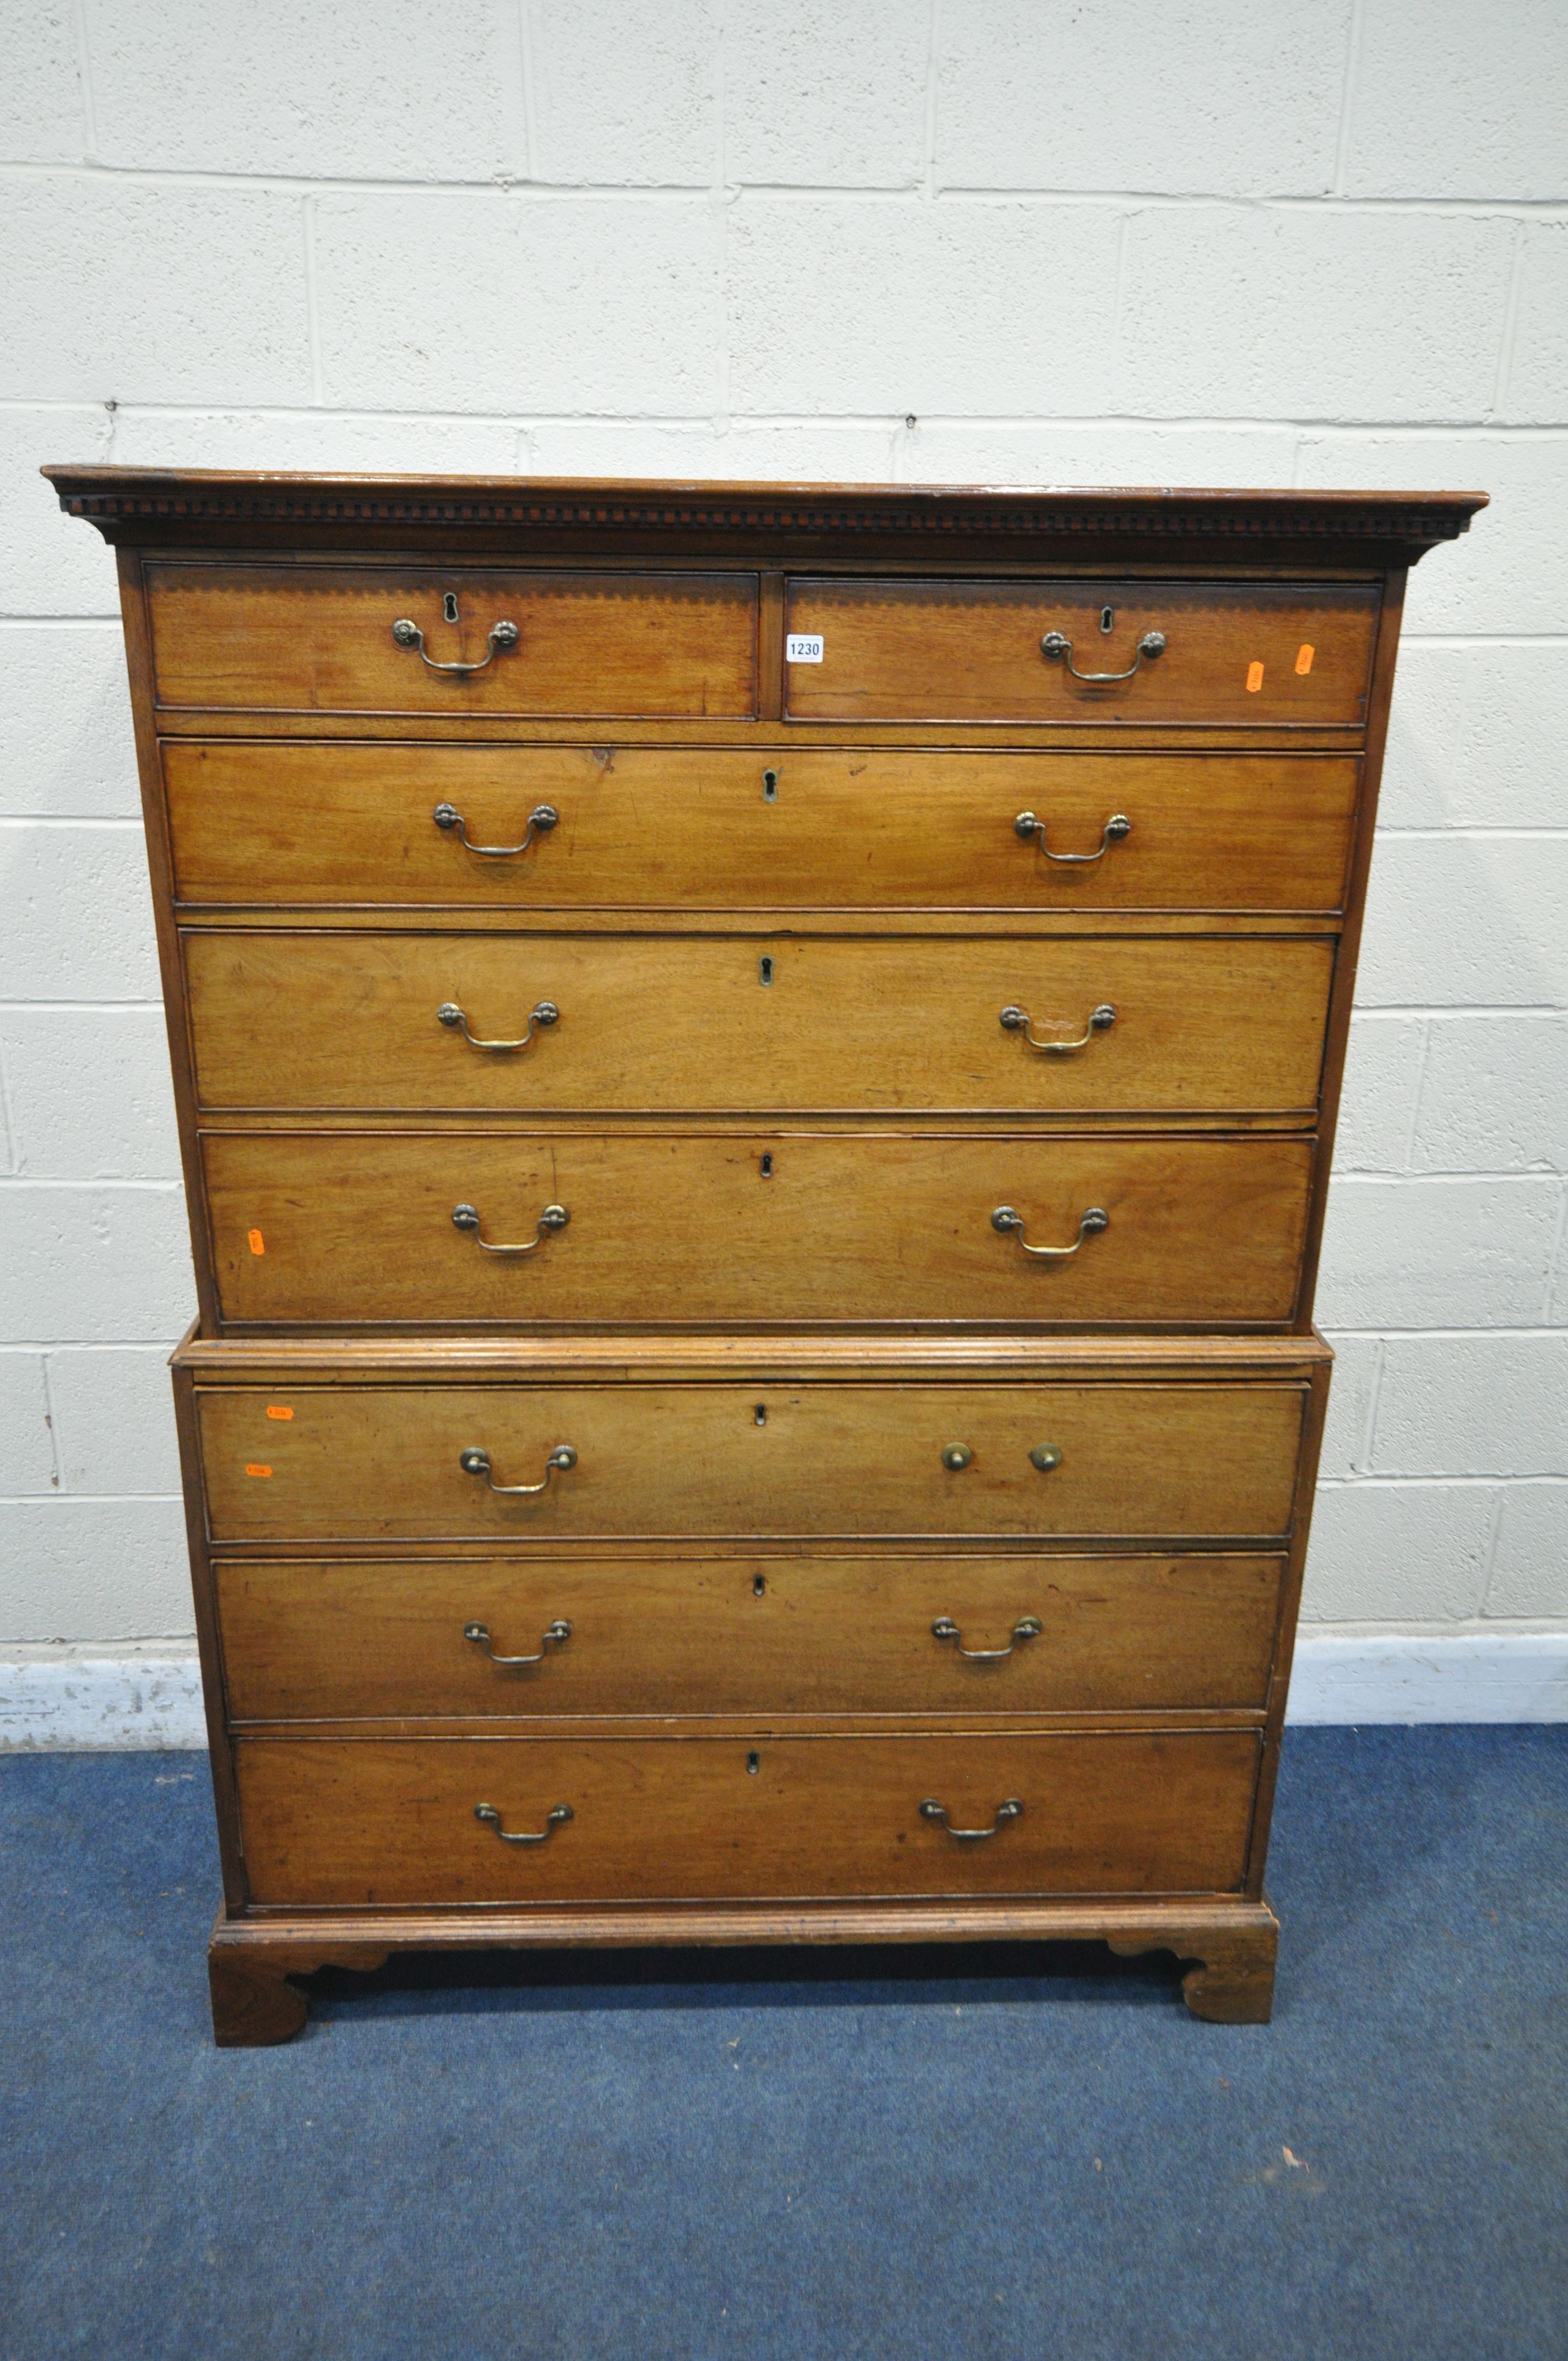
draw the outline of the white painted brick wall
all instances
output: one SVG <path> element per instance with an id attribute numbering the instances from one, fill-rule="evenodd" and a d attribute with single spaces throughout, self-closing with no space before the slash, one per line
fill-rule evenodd
<path id="1" fill-rule="evenodd" d="M 1306 1610 L 1319 1627 L 1508 1634 L 1568 1627 L 1568 27 L 1560 1 L 1321 0 L 1130 0 L 1112 16 L 1071 0 L 485 0 L 445 13 L 421 0 L 280 0 L 264 11 L 177 0 L 0 0 L 0 199 L 5 217 L 0 380 L 0 1645 L 181 1643 L 190 1628 L 164 1356 L 192 1305 L 110 558 L 93 533 L 61 519 L 35 469 L 49 457 L 209 466 L 1489 489 L 1495 507 L 1412 580 L 1321 1297 L 1340 1356 Z"/>

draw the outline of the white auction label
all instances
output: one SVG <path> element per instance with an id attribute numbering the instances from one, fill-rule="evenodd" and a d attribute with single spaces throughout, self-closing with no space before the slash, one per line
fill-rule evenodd
<path id="1" fill-rule="evenodd" d="M 819 664 L 824 661 L 824 640 L 822 635 L 807 634 L 789 634 L 786 638 L 786 660 L 791 663 Z"/>

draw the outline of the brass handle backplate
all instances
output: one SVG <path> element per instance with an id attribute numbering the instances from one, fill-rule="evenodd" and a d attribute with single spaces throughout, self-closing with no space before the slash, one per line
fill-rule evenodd
<path id="1" fill-rule="evenodd" d="M 1063 1455 L 1059 1447 L 1050 1444 L 1043 1444 L 1031 1449 L 1027 1455 L 1030 1463 L 1037 1471 L 1045 1473 L 1052 1472 L 1061 1465 Z"/>
<path id="2" fill-rule="evenodd" d="M 1046 859 L 1059 865 L 1070 866 L 1091 865 L 1102 860 L 1112 845 L 1127 838 L 1132 831 L 1132 823 L 1125 814 L 1114 814 L 1105 821 L 1099 848 L 1091 853 L 1053 852 L 1046 841 L 1047 822 L 1027 809 L 1018 815 L 1014 823 L 1014 832 L 1021 840 L 1037 840 L 1038 849 Z"/>
<path id="3" fill-rule="evenodd" d="M 521 1243 L 499 1244 L 487 1241 L 479 1235 L 481 1217 L 473 1204 L 463 1202 L 454 1207 L 451 1217 L 454 1225 L 473 1236 L 483 1250 L 489 1253 L 514 1257 L 528 1256 L 535 1252 L 550 1235 L 562 1231 L 569 1224 L 569 1210 L 559 1204 L 547 1204 L 539 1217 L 533 1238 Z"/>
<path id="4" fill-rule="evenodd" d="M 545 1661 L 551 1642 L 558 1647 L 565 1645 L 571 1636 L 572 1624 L 564 1619 L 556 1619 L 543 1631 L 541 1650 L 533 1654 L 501 1655 L 496 1653 L 490 1643 L 491 1636 L 488 1626 L 480 1621 L 465 1624 L 463 1635 L 465 1641 L 482 1649 L 488 1662 L 499 1666 L 507 1667 L 533 1665 Z"/>
<path id="5" fill-rule="evenodd" d="M 475 1037 L 469 1028 L 466 1013 L 458 1004 L 448 1002 L 441 1005 L 436 1011 L 437 1022 L 448 1029 L 460 1029 L 465 1039 L 477 1049 L 498 1052 L 514 1052 L 527 1049 L 540 1029 L 551 1027 L 559 1021 L 560 1012 L 556 1004 L 546 1000 L 536 1005 L 530 1015 L 528 1030 L 521 1038 L 506 1039 Z"/>
<path id="6" fill-rule="evenodd" d="M 948 1820 L 946 1807 L 938 1799 L 927 1798 L 918 1806 L 921 1817 L 939 1822 L 952 1838 L 964 1842 L 982 1840 L 995 1836 L 1003 1825 L 1020 1817 L 1024 1808 L 1020 1799 L 1006 1799 L 997 1806 L 993 1823 L 990 1828 L 954 1828 Z"/>
<path id="7" fill-rule="evenodd" d="M 431 658 L 425 649 L 423 632 L 411 619 L 397 620 L 391 626 L 392 638 L 400 647 L 417 651 L 427 667 L 449 675 L 469 676 L 488 667 L 498 653 L 509 651 L 518 644 L 520 634 L 518 626 L 510 620 L 499 620 L 493 624 L 488 635 L 488 652 L 484 659 L 475 662 L 438 662 Z"/>
<path id="8" fill-rule="evenodd" d="M 1145 660 L 1154 661 L 1165 652 L 1168 643 L 1165 633 L 1156 631 L 1146 632 L 1138 642 L 1132 664 L 1121 672 L 1083 673 L 1078 670 L 1072 660 L 1073 642 L 1058 630 L 1046 633 L 1041 642 L 1041 652 L 1047 660 L 1064 662 L 1068 672 L 1074 678 L 1089 685 L 1101 685 L 1128 680 L 1135 675 Z"/>
<path id="9" fill-rule="evenodd" d="M 1021 1643 L 1040 1635 L 1042 1628 L 1039 1619 L 1031 1615 L 1020 1619 L 1014 1625 L 1009 1644 L 1005 1648 L 970 1650 L 962 1645 L 960 1628 L 951 1617 L 941 1616 L 930 1626 L 932 1635 L 939 1641 L 956 1642 L 956 1653 L 967 1661 L 977 1662 L 1001 1661 L 1011 1657 Z"/>
<path id="10" fill-rule="evenodd" d="M 538 1831 L 510 1831 L 501 1827 L 501 1813 L 490 1804 L 481 1803 L 475 1806 L 474 1816 L 477 1820 L 492 1828 L 502 1841 L 513 1845 L 532 1846 L 545 1843 L 558 1826 L 572 1820 L 575 1815 L 570 1805 L 558 1805 L 548 1812 L 544 1828 Z"/>
<path id="11" fill-rule="evenodd" d="M 438 829 L 447 834 L 455 829 L 460 841 L 468 851 L 488 858 L 510 858 L 526 851 L 537 835 L 548 833 L 559 824 L 560 815 L 556 807 L 548 804 L 540 804 L 530 814 L 524 836 L 519 843 L 509 846 L 486 845 L 474 842 L 467 836 L 464 816 L 450 802 L 441 802 L 433 808 L 432 818 Z"/>
<path id="12" fill-rule="evenodd" d="M 491 1492 L 515 1497 L 538 1495 L 545 1491 L 554 1472 L 569 1470 L 576 1466 L 579 1458 L 576 1447 L 564 1443 L 552 1450 L 546 1458 L 544 1477 L 536 1484 L 505 1485 L 495 1483 L 491 1457 L 488 1451 L 478 1446 L 466 1447 L 460 1453 L 459 1465 L 465 1473 L 484 1477 Z"/>
<path id="13" fill-rule="evenodd" d="M 1023 1235 L 1025 1226 L 1025 1217 L 1009 1205 L 995 1208 L 991 1216 L 992 1227 L 1001 1235 L 1015 1235 L 1023 1251 L 1031 1257 L 1056 1260 L 1069 1258 L 1078 1254 L 1087 1237 L 1102 1233 L 1110 1227 L 1110 1217 L 1102 1208 L 1088 1208 L 1080 1216 L 1077 1236 L 1072 1244 L 1062 1246 L 1033 1246 Z"/>
<path id="14" fill-rule="evenodd" d="M 1017 1005 L 1010 1005 L 1000 1010 L 999 1022 L 1003 1029 L 1022 1033 L 1029 1048 L 1036 1050 L 1058 1055 L 1080 1049 L 1089 1044 L 1096 1035 L 1110 1028 L 1115 1022 L 1116 1012 L 1113 1005 L 1103 1004 L 1091 1011 L 1084 1033 L 1075 1038 L 1052 1039 L 1036 1038 L 1030 1029 L 1031 1020 L 1027 1012 Z"/>
<path id="15" fill-rule="evenodd" d="M 959 1442 L 942 1448 L 940 1455 L 942 1466 L 951 1472 L 960 1472 L 971 1464 L 973 1456 L 971 1447 Z"/>

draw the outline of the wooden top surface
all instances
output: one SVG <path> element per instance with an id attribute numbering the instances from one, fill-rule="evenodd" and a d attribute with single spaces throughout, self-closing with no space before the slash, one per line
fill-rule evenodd
<path id="1" fill-rule="evenodd" d="M 378 547 L 427 539 L 487 550 L 503 534 L 510 547 L 747 549 L 761 543 L 795 558 L 903 547 L 1024 545 L 1030 559 L 1187 557 L 1195 562 L 1276 563 L 1283 559 L 1406 563 L 1464 532 L 1488 497 L 1480 492 L 883 484 L 736 483 L 620 479 L 159 469 L 98 465 L 45 466 L 64 510 L 94 524 L 111 540 L 163 545 Z"/>

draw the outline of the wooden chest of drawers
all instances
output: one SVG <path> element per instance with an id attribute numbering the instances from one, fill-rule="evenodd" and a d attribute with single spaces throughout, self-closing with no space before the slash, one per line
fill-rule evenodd
<path id="1" fill-rule="evenodd" d="M 305 2021 L 299 1975 L 413 1947 L 1076 1936 L 1177 1952 L 1198 2015 L 1266 2017 L 1277 1930 L 1261 1879 L 1329 1362 L 1310 1309 L 1406 566 L 1467 524 L 1480 496 L 1000 492 L 263 478 L 51 468 L 62 502 L 116 543 L 195 1257 L 198 1319 L 174 1366 L 226 1897 L 209 1955 L 219 2040 L 281 2040 Z"/>

